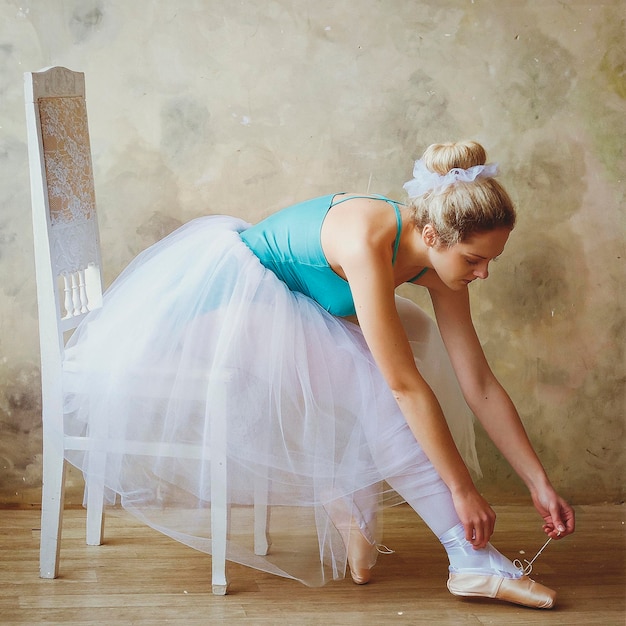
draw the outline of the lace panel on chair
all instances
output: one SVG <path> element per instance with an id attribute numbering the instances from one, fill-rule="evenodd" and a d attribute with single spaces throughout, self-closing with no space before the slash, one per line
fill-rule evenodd
<path id="1" fill-rule="evenodd" d="M 57 274 L 67 275 L 80 271 L 97 262 L 97 229 L 93 175 L 85 102 L 82 97 L 39 98 L 39 104 L 45 167 L 47 180 L 51 230 L 50 235 L 52 262 Z"/>

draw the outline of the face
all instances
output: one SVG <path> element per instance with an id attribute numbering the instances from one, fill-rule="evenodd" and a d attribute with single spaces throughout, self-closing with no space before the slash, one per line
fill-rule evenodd
<path id="1" fill-rule="evenodd" d="M 475 233 L 462 242 L 449 246 L 440 245 L 426 234 L 426 241 L 429 248 L 429 257 L 433 268 L 444 283 L 451 289 L 456 291 L 466 287 L 469 283 L 478 278 L 485 279 L 489 276 L 489 263 L 502 253 L 511 231 L 505 227 L 491 231 Z"/>

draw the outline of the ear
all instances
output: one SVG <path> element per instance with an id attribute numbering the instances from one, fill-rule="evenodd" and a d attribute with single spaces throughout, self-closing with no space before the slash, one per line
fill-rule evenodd
<path id="1" fill-rule="evenodd" d="M 422 233 L 422 239 L 427 247 L 436 247 L 439 242 L 439 238 L 437 233 L 434 227 L 430 224 L 426 224 L 423 228 Z"/>

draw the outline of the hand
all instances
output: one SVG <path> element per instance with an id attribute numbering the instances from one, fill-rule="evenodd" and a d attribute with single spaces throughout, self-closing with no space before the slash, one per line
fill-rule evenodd
<path id="1" fill-rule="evenodd" d="M 472 544 L 475 549 L 480 549 L 485 547 L 494 531 L 496 518 L 496 514 L 486 500 L 479 494 L 477 490 L 473 489 L 471 491 L 462 493 L 452 494 L 454 506 L 459 517 L 465 529 L 465 538 Z"/>
<path id="2" fill-rule="evenodd" d="M 543 530 L 551 539 L 560 539 L 574 532 L 575 526 L 575 514 L 573 508 L 555 492 L 551 486 L 545 488 L 540 492 L 532 493 L 531 496 L 535 507 L 544 520 Z"/>

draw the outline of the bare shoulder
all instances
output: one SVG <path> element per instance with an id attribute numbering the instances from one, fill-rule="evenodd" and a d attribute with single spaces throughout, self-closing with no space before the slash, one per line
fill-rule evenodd
<path id="1" fill-rule="evenodd" d="M 396 218 L 395 213 L 388 202 L 375 198 L 354 197 L 335 205 L 330 208 L 322 225 L 321 240 L 323 250 L 332 267 L 336 264 L 341 265 L 343 259 L 346 255 L 367 254 L 376 250 L 391 250 L 391 246 L 396 234 Z M 346 196 L 338 196 L 335 201 Z"/>
<path id="2" fill-rule="evenodd" d="M 395 214 L 389 202 L 377 198 L 363 197 L 357 194 L 346 194 L 339 196 L 335 196 L 333 203 L 326 216 L 325 223 L 332 225 L 350 223 L 367 230 L 368 229 L 376 230 L 382 223 L 389 222 L 395 223 Z"/>

